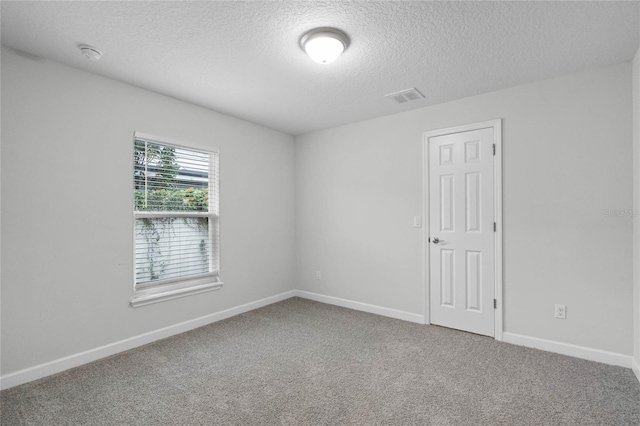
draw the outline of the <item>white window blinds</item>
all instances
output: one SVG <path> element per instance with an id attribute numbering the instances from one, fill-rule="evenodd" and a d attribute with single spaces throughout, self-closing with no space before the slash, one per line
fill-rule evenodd
<path id="1" fill-rule="evenodd" d="M 218 152 L 206 152 L 163 142 L 136 133 L 134 137 L 134 200 L 135 272 L 134 305 L 136 301 L 154 299 L 169 295 L 181 294 L 210 287 L 212 283 L 219 283 L 218 192 Z"/>

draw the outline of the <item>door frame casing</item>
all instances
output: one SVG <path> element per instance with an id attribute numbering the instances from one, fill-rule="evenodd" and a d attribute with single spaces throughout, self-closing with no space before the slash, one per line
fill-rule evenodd
<path id="1" fill-rule="evenodd" d="M 425 219 L 423 225 L 423 284 L 424 318 L 425 324 L 430 324 L 430 246 L 429 239 L 430 223 L 429 180 L 429 138 L 482 129 L 492 128 L 495 147 L 495 154 L 493 158 L 494 196 L 494 221 L 496 225 L 496 232 L 494 232 L 494 269 L 495 275 L 494 292 L 496 301 L 496 308 L 494 312 L 494 340 L 503 341 L 503 235 L 502 202 L 503 195 L 502 186 L 502 119 L 491 120 L 431 131 L 424 132 L 422 140 L 423 156 L 423 215 Z"/>

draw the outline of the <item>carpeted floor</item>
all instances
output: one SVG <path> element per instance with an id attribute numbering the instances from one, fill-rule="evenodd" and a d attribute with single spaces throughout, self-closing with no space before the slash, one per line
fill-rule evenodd
<path id="1" fill-rule="evenodd" d="M 432 326 L 420 325 L 295 298 L 46 378 L 0 392 L 2 425 L 436 425 L 640 425 L 640 385 L 631 370 L 500 343 L 485 337 Z"/>

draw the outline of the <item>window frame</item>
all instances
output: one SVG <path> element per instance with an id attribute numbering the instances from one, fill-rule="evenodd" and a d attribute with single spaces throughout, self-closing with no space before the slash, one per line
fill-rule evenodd
<path id="1" fill-rule="evenodd" d="M 219 206 L 219 151 L 214 149 L 202 149 L 196 144 L 148 134 L 135 131 L 132 140 L 134 147 L 137 139 L 172 147 L 209 154 L 209 211 L 205 212 L 199 211 L 135 211 L 135 204 L 132 209 L 133 213 L 133 228 L 132 232 L 133 242 L 133 297 L 129 306 L 137 307 L 210 291 L 222 288 L 223 284 L 220 277 Z M 190 275 L 185 277 L 171 278 L 138 284 L 136 273 L 136 220 L 144 218 L 191 218 L 208 217 L 209 244 L 211 244 L 211 254 L 209 260 L 209 272 Z M 131 177 L 132 179 L 130 188 L 134 188 L 135 165 L 132 161 Z"/>

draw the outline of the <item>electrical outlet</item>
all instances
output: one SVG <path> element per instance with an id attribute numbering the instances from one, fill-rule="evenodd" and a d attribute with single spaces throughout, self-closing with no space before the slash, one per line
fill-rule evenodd
<path id="1" fill-rule="evenodd" d="M 316 280 L 321 280 L 321 273 L 320 271 L 316 271 L 315 276 L 316 276 Z"/>
<path id="2" fill-rule="evenodd" d="M 555 318 L 564 319 L 566 319 L 566 305 L 562 305 L 556 304 L 555 307 Z"/>
<path id="3" fill-rule="evenodd" d="M 416 228 L 420 228 L 422 225 L 422 220 L 421 216 L 414 216 L 413 226 Z"/>

